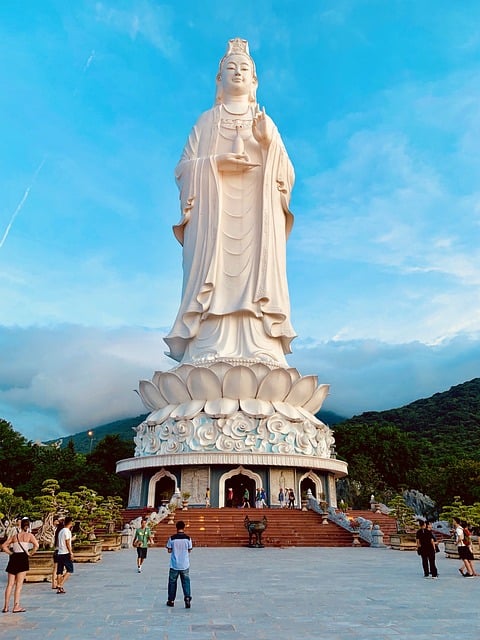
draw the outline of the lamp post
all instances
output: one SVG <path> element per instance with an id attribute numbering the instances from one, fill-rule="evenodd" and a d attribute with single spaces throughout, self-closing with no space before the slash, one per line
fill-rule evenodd
<path id="1" fill-rule="evenodd" d="M 92 446 L 94 438 L 94 432 L 91 430 L 90 429 L 87 433 L 88 436 L 90 440 L 89 451 L 90 455 L 92 451 Z"/>

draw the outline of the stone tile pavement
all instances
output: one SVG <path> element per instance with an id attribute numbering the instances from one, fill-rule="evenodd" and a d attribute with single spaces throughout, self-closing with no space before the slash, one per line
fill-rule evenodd
<path id="1" fill-rule="evenodd" d="M 174 609 L 165 607 L 169 556 L 164 549 L 150 549 L 142 574 L 136 573 L 135 550 L 104 553 L 102 562 L 95 564 L 75 564 L 75 575 L 66 583 L 66 595 L 57 595 L 48 584 L 25 584 L 21 602 L 28 612 L 22 614 L 0 614 L 0 640 L 32 639 L 67 640 L 130 640 L 146 637 L 158 640 L 244 640 L 252 638 L 260 640 L 320 639 L 339 640 L 422 640 L 447 637 L 473 640 L 480 637 L 479 620 L 480 578 L 464 579 L 458 572 L 459 561 L 445 559 L 443 552 L 437 555 L 440 576 L 438 580 L 424 579 L 419 557 L 414 553 L 364 548 L 322 548 L 253 549 L 245 548 L 194 548 L 191 557 L 192 609 L 184 609 L 180 584 Z M 0 554 L 0 587 L 4 590 L 6 579 L 6 555 Z"/>

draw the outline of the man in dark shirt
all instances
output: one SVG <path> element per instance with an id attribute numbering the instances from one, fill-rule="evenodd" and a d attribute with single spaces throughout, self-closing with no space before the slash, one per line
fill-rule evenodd
<path id="1" fill-rule="evenodd" d="M 421 521 L 419 530 L 417 531 L 416 536 L 417 553 L 421 556 L 423 569 L 425 578 L 429 578 L 430 573 L 433 579 L 438 577 L 438 573 L 435 562 L 435 539 L 431 530 L 427 529 L 427 521 Z"/>

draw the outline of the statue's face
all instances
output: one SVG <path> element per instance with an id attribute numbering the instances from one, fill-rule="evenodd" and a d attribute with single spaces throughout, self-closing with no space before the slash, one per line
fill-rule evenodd
<path id="1" fill-rule="evenodd" d="M 221 72 L 221 84 L 225 95 L 248 95 L 255 82 L 252 63 L 248 57 L 241 54 L 233 54 L 227 58 L 223 64 Z"/>

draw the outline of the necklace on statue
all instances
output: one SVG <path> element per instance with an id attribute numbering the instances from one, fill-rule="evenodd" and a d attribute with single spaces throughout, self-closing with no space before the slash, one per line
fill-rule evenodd
<path id="1" fill-rule="evenodd" d="M 247 106 L 246 110 L 241 113 L 238 113 L 227 108 L 225 104 L 226 103 L 222 103 L 222 106 L 228 114 L 239 117 L 246 115 L 249 111 L 250 109 L 250 105 L 247 105 Z"/>

